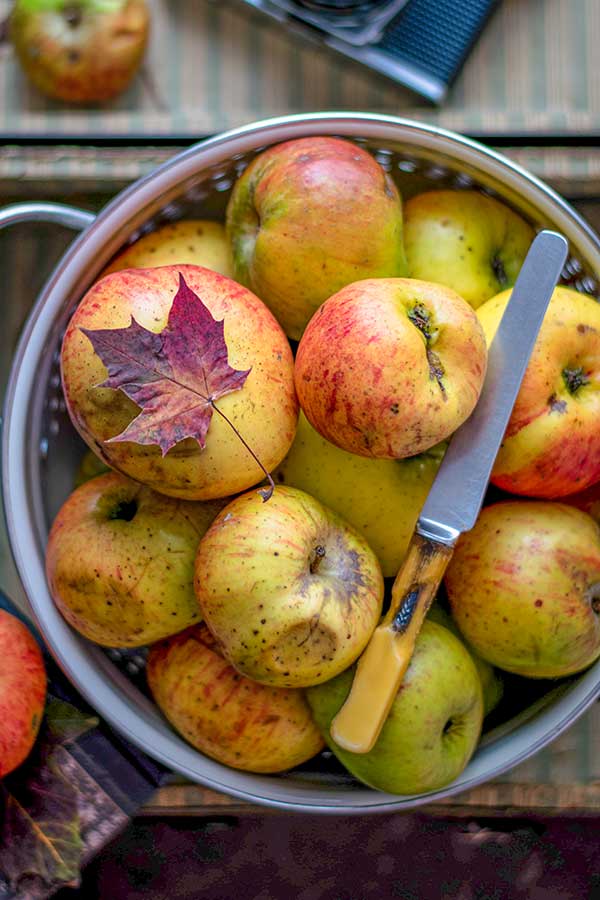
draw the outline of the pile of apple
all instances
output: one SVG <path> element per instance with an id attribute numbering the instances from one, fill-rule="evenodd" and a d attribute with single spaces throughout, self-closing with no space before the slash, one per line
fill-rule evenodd
<path id="1" fill-rule="evenodd" d="M 449 438 L 475 407 L 485 378 L 487 351 L 534 233 L 529 224 L 502 203 L 479 192 L 439 190 L 413 196 L 404 206 L 394 181 L 368 152 L 347 141 L 319 136 L 276 145 L 257 156 L 234 185 L 225 224 L 183 221 L 147 235 L 123 252 L 82 299 L 65 333 L 61 361 L 65 400 L 75 428 L 109 472 L 82 480 L 99 469 L 92 463 L 54 520 L 47 549 L 47 577 L 56 605 L 70 624 L 91 641 L 110 647 L 150 646 L 147 669 L 149 689 L 168 720 L 195 748 L 228 765 L 256 772 L 283 772 L 310 758 L 327 744 L 351 773 L 374 788 L 405 794 L 444 786 L 461 772 L 477 745 L 484 718 L 503 693 L 497 668 L 530 678 L 557 678 L 583 670 L 600 655 L 600 531 L 592 515 L 600 473 L 600 307 L 594 298 L 560 287 L 554 293 L 493 472 L 493 485 L 514 495 L 485 507 L 475 528 L 461 539 L 444 581 L 450 613 L 436 602 L 418 638 L 412 661 L 378 741 L 366 755 L 343 751 L 332 739 L 329 725 L 348 694 L 354 666 L 381 617 L 387 578 L 395 577 Z M 567 503 L 551 502 L 587 488 L 588 492 Z"/>

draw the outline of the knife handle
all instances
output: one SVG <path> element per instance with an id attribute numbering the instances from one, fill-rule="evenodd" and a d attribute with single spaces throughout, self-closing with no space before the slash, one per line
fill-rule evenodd
<path id="1" fill-rule="evenodd" d="M 394 583 L 390 608 L 385 617 L 376 629 L 358 662 L 350 693 L 331 724 L 331 737 L 341 748 L 357 753 L 366 753 L 375 745 L 410 662 L 418 635 L 453 552 L 453 547 L 415 533 Z"/>

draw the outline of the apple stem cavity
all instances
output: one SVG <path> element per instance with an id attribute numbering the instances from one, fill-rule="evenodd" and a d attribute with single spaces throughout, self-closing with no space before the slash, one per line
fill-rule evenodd
<path id="1" fill-rule="evenodd" d="M 111 511 L 109 517 L 112 520 L 121 520 L 129 522 L 133 520 L 138 510 L 138 505 L 135 499 L 129 500 L 121 500 Z"/>
<path id="2" fill-rule="evenodd" d="M 590 380 L 584 372 L 582 367 L 580 366 L 575 368 L 565 368 L 562 373 L 565 384 L 569 393 L 573 395 L 582 387 L 588 384 Z"/>
<path id="3" fill-rule="evenodd" d="M 271 497 L 275 488 L 275 484 L 272 477 L 258 457 L 230 419 L 219 409 L 213 400 L 209 397 L 209 401 L 212 407 L 228 424 L 263 472 L 268 482 L 268 487 L 260 489 L 258 491 L 264 502 L 268 501 Z"/>
<path id="4" fill-rule="evenodd" d="M 317 545 L 314 549 L 311 555 L 309 566 L 311 574 L 315 574 L 317 571 L 322 560 L 326 555 L 326 551 L 325 547 L 321 545 Z"/>

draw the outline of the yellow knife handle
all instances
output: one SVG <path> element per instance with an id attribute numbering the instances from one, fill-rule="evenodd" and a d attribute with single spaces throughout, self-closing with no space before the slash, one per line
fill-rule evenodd
<path id="1" fill-rule="evenodd" d="M 390 609 L 373 634 L 358 663 L 350 693 L 331 724 L 331 737 L 341 748 L 357 753 L 367 753 L 376 742 L 412 657 L 416 640 L 453 552 L 453 548 L 415 533 L 394 583 Z"/>

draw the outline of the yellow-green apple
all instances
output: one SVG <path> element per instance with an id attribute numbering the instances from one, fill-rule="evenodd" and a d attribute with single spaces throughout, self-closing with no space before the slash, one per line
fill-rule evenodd
<path id="1" fill-rule="evenodd" d="M 151 268 L 169 265 L 191 264 L 205 267 L 233 278 L 233 266 L 230 247 L 223 225 L 218 222 L 203 220 L 181 220 L 161 227 L 141 237 L 121 252 L 117 256 L 104 271 L 103 275 L 129 268 Z"/>
<path id="2" fill-rule="evenodd" d="M 82 457 L 76 472 L 73 487 L 75 488 L 95 477 L 110 471 L 109 467 L 91 450 L 87 450 Z"/>
<path id="3" fill-rule="evenodd" d="M 406 275 L 406 266 L 402 238 L 402 209 L 400 196 L 392 179 L 367 151 L 348 141 L 330 137 L 308 137 L 273 146 L 253 160 L 234 187 L 227 210 L 227 229 L 231 240 L 236 278 L 257 293 L 272 310 L 290 337 L 298 340 L 313 313 L 323 301 L 346 284 L 363 278 Z"/>
<path id="4" fill-rule="evenodd" d="M 217 643 L 206 626 L 196 626 L 156 644 L 150 649 L 146 671 L 149 687 L 157 704 L 171 724 L 197 749 L 224 764 L 239 769 L 262 773 L 274 773 L 293 768 L 311 758 L 323 748 L 324 743 L 314 722 L 303 692 L 262 685 L 241 675 L 224 659 Z"/>
<path id="5" fill-rule="evenodd" d="M 484 717 L 488 715 L 498 704 L 503 696 L 504 684 L 499 672 L 494 667 L 479 656 L 470 646 L 466 645 L 475 664 L 482 685 L 484 708 Z M 449 630 L 464 643 L 464 638 L 450 614 L 442 606 L 439 601 L 435 599 L 427 615 L 428 620 L 443 626 Z"/>
<path id="6" fill-rule="evenodd" d="M 42 654 L 37 642 L 25 624 L 5 610 L 0 610 L 0 779 L 12 771 L 24 761 L 34 744 L 42 719 L 46 696 L 46 673 Z"/>
<path id="7" fill-rule="evenodd" d="M 148 39 L 150 16 L 146 0 L 16 0 L 9 21 L 10 37 L 23 68 L 34 85 L 46 95 L 71 103 L 94 103 L 109 100 L 126 89 L 141 64 Z"/>
<path id="8" fill-rule="evenodd" d="M 445 582 L 453 616 L 466 640 L 486 660 L 502 669 L 531 678 L 556 678 L 579 672 L 600 656 L 600 528 L 587 513 L 561 503 L 516 500 L 493 504 L 483 510 L 474 528 L 461 537 L 446 573 Z"/>
<path id="9" fill-rule="evenodd" d="M 352 683 L 353 672 L 349 669 L 330 682 L 308 689 L 307 695 L 314 717 L 328 745 L 347 770 L 359 780 L 376 789 L 399 794 L 417 794 L 442 788 L 460 775 L 475 750 L 482 727 L 483 705 L 481 684 L 472 658 L 461 642 L 448 629 L 426 620 L 417 639 L 414 654 L 378 739 L 373 748 L 367 754 L 345 751 L 334 742 L 330 734 L 331 722 L 345 701 Z"/>
<path id="10" fill-rule="evenodd" d="M 366 541 L 337 515 L 304 492 L 288 486 L 277 487 L 266 504 L 256 489 L 233 500 L 221 511 L 200 542 L 195 565 L 195 589 L 204 620 L 217 639 L 227 660 L 240 672 L 257 681 L 281 687 L 302 687 L 328 680 L 351 664 L 363 651 L 380 617 L 383 597 L 383 580 L 379 563 Z"/>
<path id="11" fill-rule="evenodd" d="M 296 356 L 295 379 L 299 402 L 309 421 L 323 437 L 347 451 L 368 457 L 393 459 L 415 455 L 429 449 L 452 434 L 472 412 L 484 382 L 487 360 L 485 338 L 474 311 L 457 293 L 441 285 L 410 279 L 370 279 L 350 284 L 327 300 L 312 318 L 302 338 Z"/>
<path id="12" fill-rule="evenodd" d="M 46 571 L 51 594 L 60 612 L 77 631 L 98 644 L 115 647 L 137 647 L 163 638 L 201 620 L 193 589 L 194 559 L 200 539 L 224 503 L 218 501 L 193 503 L 169 498 L 112 471 L 88 481 L 73 492 L 60 509 L 51 528 L 46 554 Z"/>
<path id="13" fill-rule="evenodd" d="M 531 356 L 492 474 L 493 483 L 511 493 L 541 498 L 554 499 L 584 488 L 600 479 L 600 304 L 593 297 L 559 286 L 554 291 Z M 510 298 L 510 289 L 490 299 L 476 311 L 489 344 L 492 340 Z"/>
<path id="14" fill-rule="evenodd" d="M 439 190 L 413 196 L 405 205 L 405 249 L 410 277 L 438 282 L 452 288 L 475 308 L 501 290 L 513 285 L 534 236 L 533 228 L 506 205 L 477 191 Z"/>
<path id="15" fill-rule="evenodd" d="M 105 276 L 92 287 L 79 304 L 69 324 L 62 345 L 61 366 L 64 395 L 71 419 L 85 441 L 107 465 L 165 494 L 190 500 L 225 497 L 248 488 L 262 479 L 265 473 L 240 439 L 241 435 L 267 470 L 272 470 L 283 459 L 295 435 L 298 411 L 293 378 L 293 359 L 287 338 L 266 306 L 250 291 L 225 276 L 202 267 L 185 265 L 143 269 L 128 269 Z M 236 370 L 250 370 L 241 388 L 219 398 L 218 408 L 223 415 L 213 414 L 203 450 L 196 439 L 184 438 L 163 456 L 159 446 L 115 438 L 131 425 L 141 409 L 120 390 L 102 386 L 108 372 L 84 330 L 126 329 L 133 321 L 154 334 L 164 331 L 182 277 L 216 320 L 224 320 L 224 334 L 229 366 Z M 160 413 L 161 400 L 155 404 Z M 223 362 L 217 359 L 217 371 Z"/>
<path id="16" fill-rule="evenodd" d="M 295 439 L 286 457 L 273 474 L 276 483 L 290 485 L 305 491 L 336 512 L 363 535 L 379 559 L 384 577 L 394 577 L 397 573 L 415 528 L 417 519 L 443 457 L 444 445 L 439 445 L 426 452 L 405 460 L 368 459 L 338 448 L 319 434 L 301 412 Z"/>

